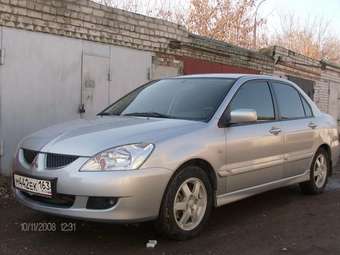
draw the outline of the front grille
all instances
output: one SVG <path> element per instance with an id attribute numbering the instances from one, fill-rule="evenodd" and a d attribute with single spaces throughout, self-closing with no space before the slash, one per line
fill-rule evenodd
<path id="1" fill-rule="evenodd" d="M 31 150 L 23 149 L 23 155 L 25 160 L 28 164 L 32 164 L 33 161 L 38 154 L 38 152 L 36 151 Z"/>
<path id="2" fill-rule="evenodd" d="M 46 168 L 51 169 L 56 168 L 60 168 L 70 164 L 71 163 L 75 161 L 79 157 L 70 155 L 54 154 L 48 153 L 46 155 Z"/>
<path id="3" fill-rule="evenodd" d="M 31 200 L 45 204 L 56 206 L 56 207 L 67 208 L 71 207 L 74 203 L 75 199 L 75 196 L 71 195 L 68 195 L 58 194 L 51 198 L 45 197 L 40 196 L 31 194 L 27 192 L 21 191 L 20 191 L 25 197 Z"/>

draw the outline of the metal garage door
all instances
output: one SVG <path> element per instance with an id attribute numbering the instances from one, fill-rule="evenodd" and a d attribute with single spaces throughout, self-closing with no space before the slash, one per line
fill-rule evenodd
<path id="1" fill-rule="evenodd" d="M 289 80 L 297 84 L 313 101 L 314 99 L 314 89 L 315 83 L 313 80 L 309 80 L 297 77 L 291 76 L 287 76 L 288 80 Z"/>
<path id="2" fill-rule="evenodd" d="M 82 117 L 89 118 L 93 117 L 112 103 L 137 87 L 145 83 L 149 80 L 149 73 L 151 69 L 152 54 L 150 53 L 122 47 L 110 46 L 112 47 L 102 49 L 102 51 L 96 51 L 90 47 L 86 47 L 83 57 L 82 70 L 82 100 L 80 110 L 83 111 Z"/>
<path id="3" fill-rule="evenodd" d="M 340 123 L 340 86 L 337 84 L 333 82 L 330 82 L 329 87 L 329 94 L 328 113 L 331 115 L 338 121 L 338 126 Z"/>
<path id="4" fill-rule="evenodd" d="M 120 47 L 111 47 L 111 74 L 112 80 L 110 83 L 110 103 L 112 103 L 129 92 L 133 90 L 143 84 L 149 81 L 152 61 L 152 53 L 143 51 Z"/>
<path id="5" fill-rule="evenodd" d="M 109 95 L 110 95 L 109 79 L 110 65 L 110 58 L 106 57 L 90 55 L 83 55 L 82 90 L 82 100 L 80 112 L 82 113 L 82 117 L 89 118 L 94 116 L 108 106 L 110 101 Z"/>
<path id="6" fill-rule="evenodd" d="M 257 74 L 261 73 L 257 70 L 252 69 L 248 68 L 234 66 L 211 62 L 193 58 L 187 57 L 182 57 L 178 59 L 182 61 L 183 61 L 183 65 L 184 69 L 183 70 L 184 74 L 194 74 L 215 73 L 236 73 L 253 74 Z"/>

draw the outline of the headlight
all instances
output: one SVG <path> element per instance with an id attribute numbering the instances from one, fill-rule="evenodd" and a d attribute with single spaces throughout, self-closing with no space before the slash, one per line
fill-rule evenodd
<path id="1" fill-rule="evenodd" d="M 95 156 L 87 161 L 82 167 L 79 171 L 103 171 L 126 170 L 134 170 L 139 168 L 145 161 L 152 152 L 154 148 L 154 144 L 130 144 L 132 145 L 127 145 L 113 148 L 100 153 Z"/>

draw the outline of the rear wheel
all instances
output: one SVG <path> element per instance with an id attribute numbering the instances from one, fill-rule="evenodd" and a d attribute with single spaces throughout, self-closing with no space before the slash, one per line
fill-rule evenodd
<path id="1" fill-rule="evenodd" d="M 156 227 L 165 235 L 170 238 L 178 240 L 183 240 L 191 238 L 199 234 L 203 228 L 209 217 L 212 207 L 212 201 L 213 191 L 208 177 L 204 170 L 196 166 L 189 166 L 184 168 L 176 174 L 169 184 L 162 203 L 160 214 Z"/>
<path id="2" fill-rule="evenodd" d="M 310 171 L 310 180 L 306 182 L 300 183 L 300 187 L 303 193 L 308 194 L 318 194 L 323 192 L 325 187 L 327 183 L 330 166 L 330 161 L 329 156 L 326 150 L 321 148 L 317 151 L 317 152 L 312 162 L 312 165 Z"/>

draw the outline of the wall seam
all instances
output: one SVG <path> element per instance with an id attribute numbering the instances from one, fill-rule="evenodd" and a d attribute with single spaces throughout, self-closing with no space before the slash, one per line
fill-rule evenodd
<path id="1" fill-rule="evenodd" d="M 3 87 L 2 80 L 2 65 L 0 65 L 0 148 L 0 176 L 3 171 L 2 166 L 2 160 L 3 156 L 1 155 L 5 152 L 2 150 L 4 150 L 3 131 L 3 123 L 2 119 L 3 111 L 2 92 L 3 94 L 2 87 Z M 3 49 L 3 34 L 4 36 L 3 26 L 0 26 L 0 49 Z"/>

